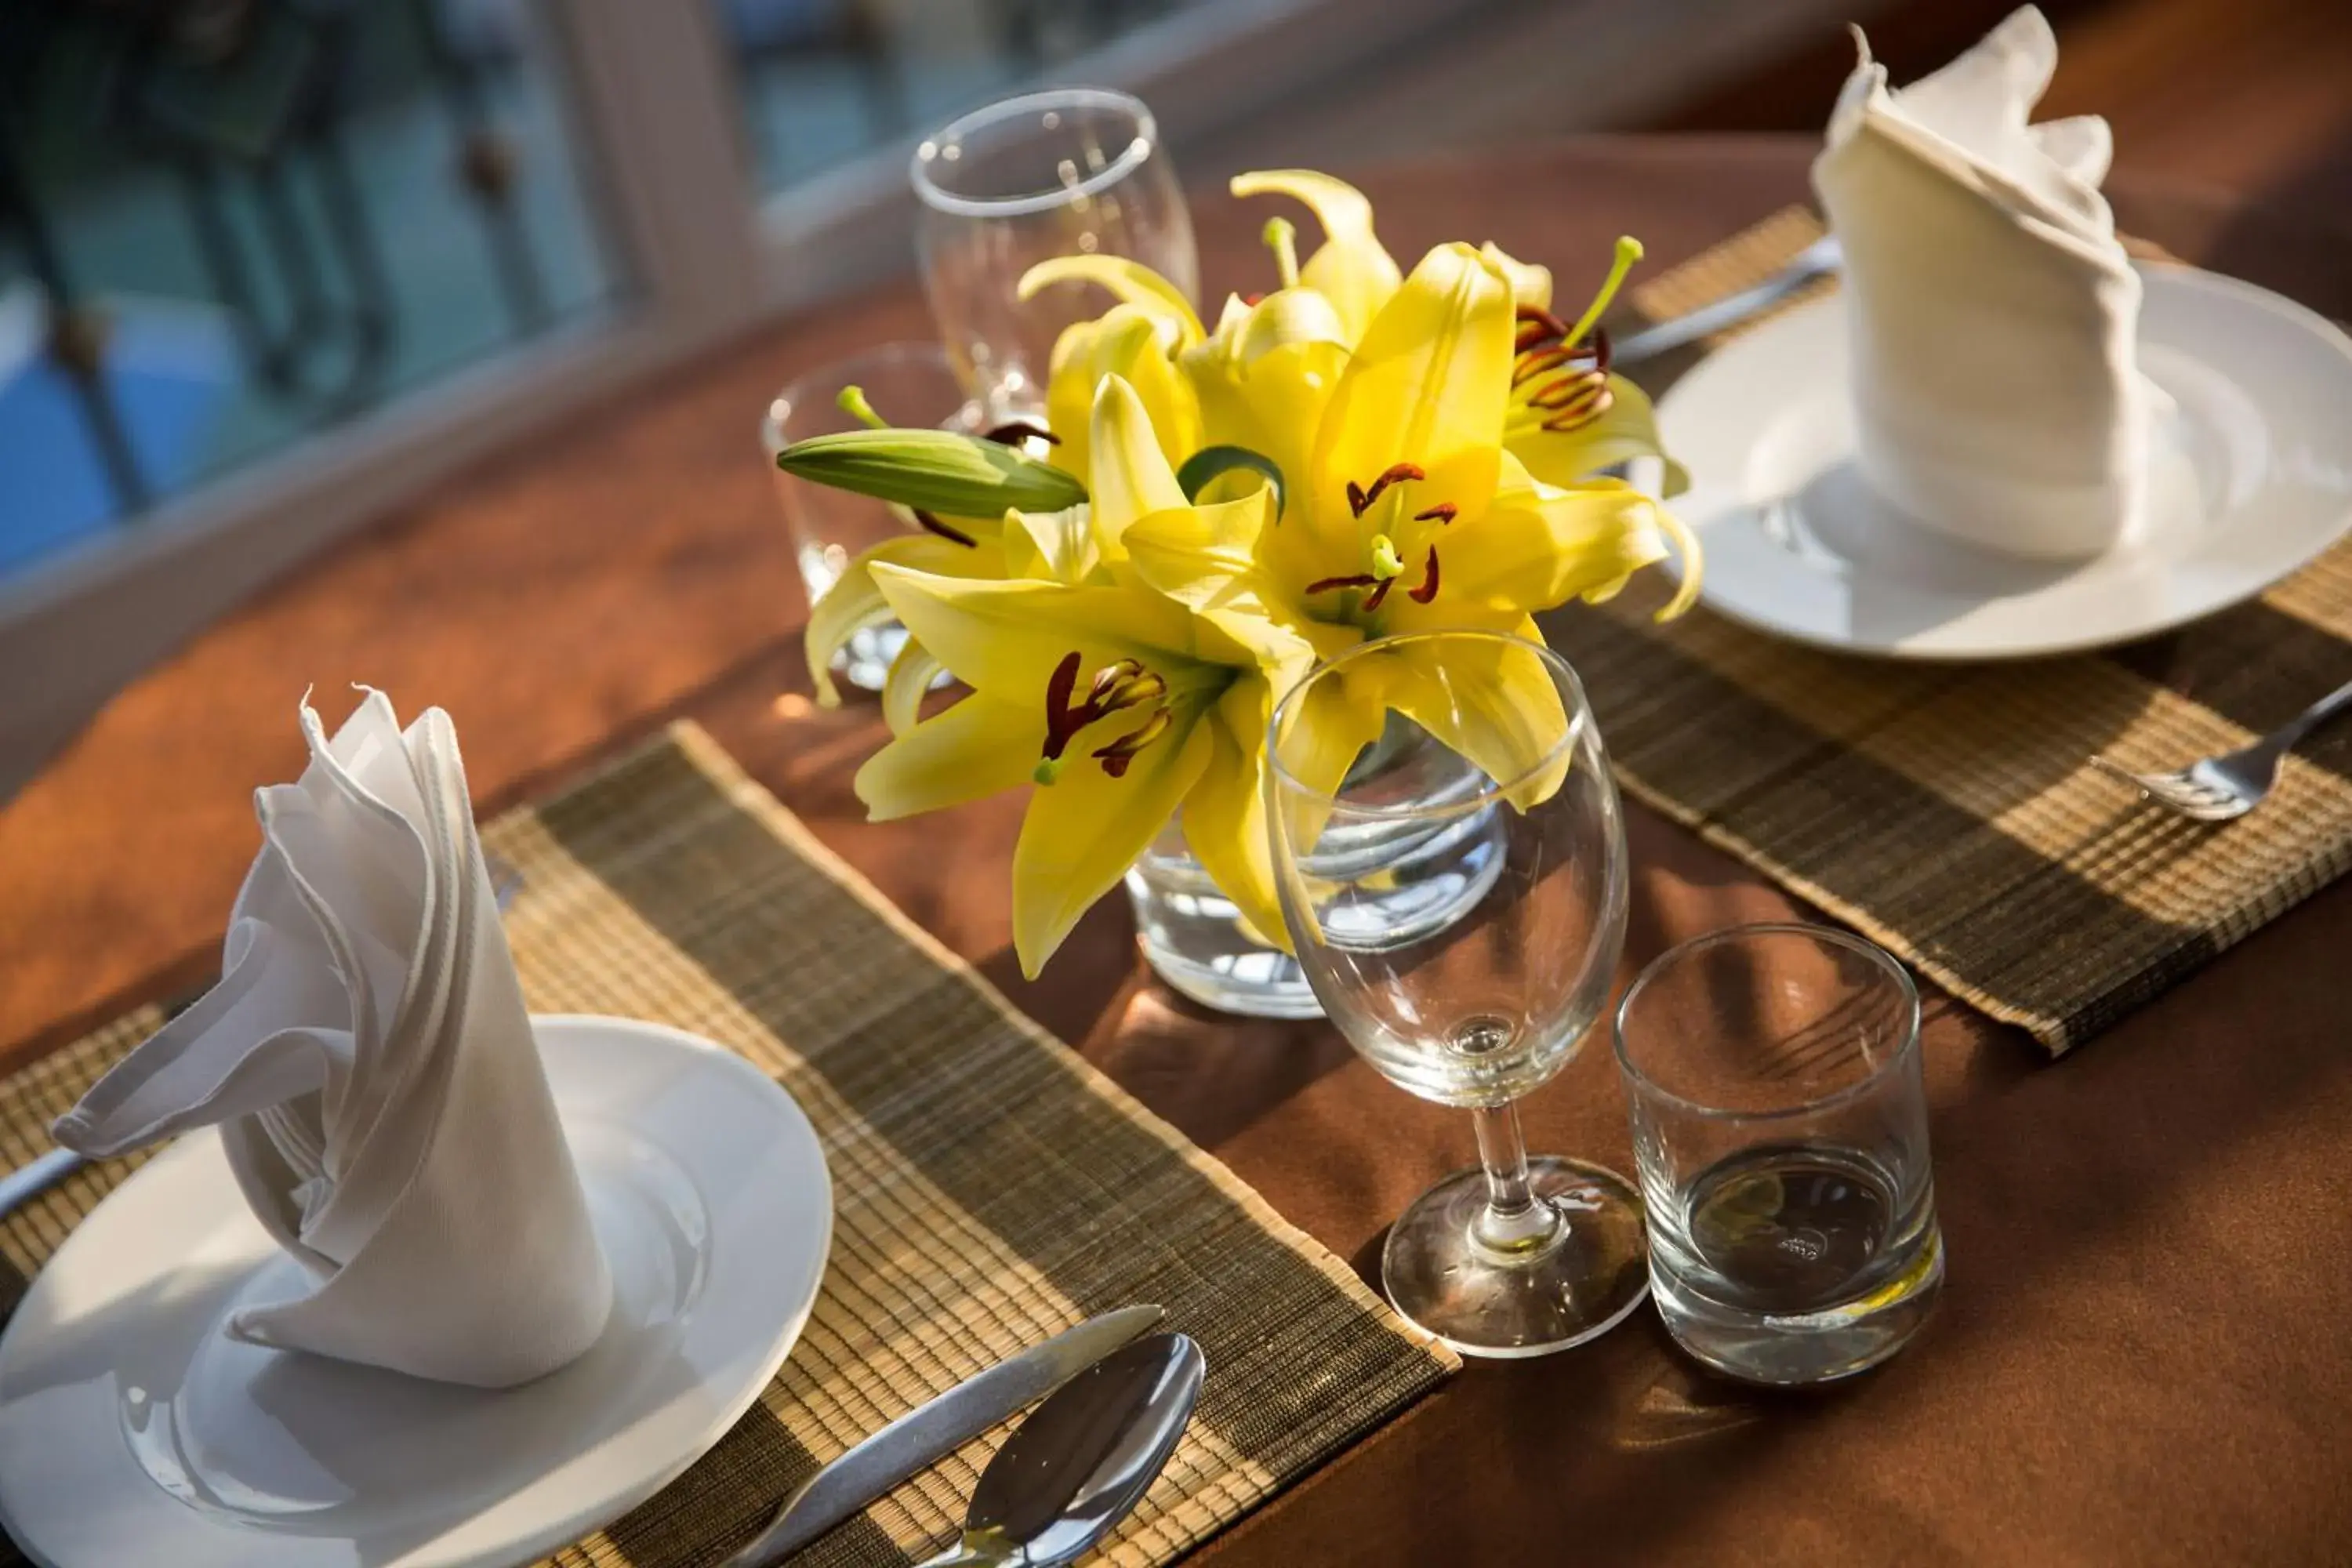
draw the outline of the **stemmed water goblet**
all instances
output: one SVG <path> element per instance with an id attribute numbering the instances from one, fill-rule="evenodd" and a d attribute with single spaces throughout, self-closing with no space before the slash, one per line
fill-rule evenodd
<path id="1" fill-rule="evenodd" d="M 1327 1014 L 1372 1067 L 1407 1092 L 1472 1111 L 1482 1165 L 1439 1181 L 1397 1218 L 1383 1249 L 1382 1279 L 1391 1302 L 1405 1319 L 1468 1354 L 1504 1357 L 1540 1355 L 1587 1341 L 1622 1321 L 1648 1293 L 1641 1198 L 1625 1177 L 1588 1161 L 1526 1154 L 1516 1102 L 1554 1077 L 1600 1023 L 1623 941 L 1629 870 L 1621 808 L 1594 720 L 1573 669 L 1542 645 L 1503 633 L 1441 630 L 1370 642 L 1321 667 L 1286 697 L 1272 721 L 1267 790 L 1275 876 L 1297 957 Z M 1379 745 L 1335 781 L 1324 712 L 1349 700 L 1349 685 L 1404 693 Z"/>

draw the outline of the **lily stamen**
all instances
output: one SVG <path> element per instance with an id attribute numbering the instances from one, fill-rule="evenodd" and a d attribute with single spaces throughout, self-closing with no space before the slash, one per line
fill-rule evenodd
<path id="1" fill-rule="evenodd" d="M 1312 582 L 1305 588 L 1305 593 L 1310 595 L 1353 587 L 1378 587 L 1383 580 L 1368 574 L 1349 575 L 1328 577 Z"/>
<path id="2" fill-rule="evenodd" d="M 1433 602 L 1440 589 L 1440 567 L 1437 550 L 1433 546 L 1428 552 L 1425 574 L 1423 583 L 1417 587 L 1409 591 L 1409 597 L 1418 603 L 1425 605 Z"/>
<path id="3" fill-rule="evenodd" d="M 1091 754 L 1101 762 L 1104 772 L 1114 779 L 1123 778 L 1136 755 L 1165 733 L 1174 723 L 1171 710 L 1164 705 L 1153 710 L 1141 726 L 1097 749 Z"/>
<path id="4" fill-rule="evenodd" d="M 976 548 L 976 542 L 973 537 L 944 522 L 934 514 L 922 509 L 910 509 L 912 515 L 918 523 L 929 532 L 967 548 Z"/>
<path id="5" fill-rule="evenodd" d="M 1037 763 L 1037 783 L 1052 783 L 1061 772 L 1061 756 L 1082 730 L 1124 709 L 1160 701 L 1170 689 L 1166 679 L 1146 668 L 1139 658 L 1120 658 L 1096 671 L 1087 689 L 1087 701 L 1077 704 L 1077 673 L 1087 661 L 1076 648 L 1070 648 L 1045 684 L 1045 755 Z M 1156 712 L 1168 712 L 1163 702 Z M 1150 737 L 1135 744 L 1147 746 Z"/>
<path id="6" fill-rule="evenodd" d="M 1413 515 L 1413 521 L 1437 521 L 1441 526 L 1452 524 L 1458 513 L 1458 508 L 1452 502 L 1441 502 Z"/>
<path id="7" fill-rule="evenodd" d="M 1027 440 L 1039 440 L 1050 445 L 1060 445 L 1060 437 L 1043 426 L 1026 420 L 1014 420 L 998 426 L 985 432 L 982 438 L 997 444 L 1017 447 Z"/>
<path id="8" fill-rule="evenodd" d="M 1352 515 L 1360 519 L 1391 484 L 1408 480 L 1422 481 L 1427 477 L 1423 469 L 1412 463 L 1400 462 L 1384 470 L 1366 489 L 1351 479 L 1347 482 L 1346 492 Z"/>
<path id="9" fill-rule="evenodd" d="M 1297 249 L 1295 226 L 1286 219 L 1278 216 L 1268 219 L 1262 231 L 1263 241 L 1273 250 L 1281 284 L 1284 289 L 1296 288 L 1299 281 L 1299 265 Z"/>

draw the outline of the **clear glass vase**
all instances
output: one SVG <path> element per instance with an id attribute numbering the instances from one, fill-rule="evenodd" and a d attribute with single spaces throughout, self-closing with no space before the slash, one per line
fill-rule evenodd
<path id="1" fill-rule="evenodd" d="M 1242 1016 L 1275 1018 L 1315 1018 L 1324 1013 L 1296 959 L 1254 931 L 1190 851 L 1173 818 L 1125 878 L 1144 957 L 1171 987 L 1208 1007 Z M 1360 864 L 1381 866 L 1388 896 L 1351 905 L 1352 941 L 1366 947 L 1411 942 L 1451 921 L 1479 900 L 1502 870 L 1501 842 L 1488 811 L 1454 818 L 1434 830 L 1420 820 L 1367 821 L 1327 835 L 1312 858 L 1316 869 L 1351 879 Z M 1383 797 L 1421 805 L 1471 787 L 1464 770 L 1444 767 L 1424 739 L 1401 740 L 1394 730 L 1365 752 L 1349 776 L 1349 788 L 1376 787 Z"/>

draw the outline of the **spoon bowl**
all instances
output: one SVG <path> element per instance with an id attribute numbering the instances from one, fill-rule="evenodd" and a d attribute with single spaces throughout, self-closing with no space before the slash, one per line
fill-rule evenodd
<path id="1" fill-rule="evenodd" d="M 1134 1508 L 1160 1474 L 1189 1423 L 1205 1373 L 1204 1357 L 1189 1336 L 1162 1332 L 1136 1341 L 1067 1382 L 1024 1420 L 991 1459 L 974 1489 L 961 1542 L 932 1564 L 1023 1564 L 1036 1568 L 1069 1563 L 1096 1545 Z"/>

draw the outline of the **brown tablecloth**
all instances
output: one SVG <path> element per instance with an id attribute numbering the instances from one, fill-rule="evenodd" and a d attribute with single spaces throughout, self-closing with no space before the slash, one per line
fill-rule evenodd
<path id="1" fill-rule="evenodd" d="M 1811 1397 L 1759 1397 L 1696 1375 L 1648 1316 L 1592 1347 L 1538 1363 L 1480 1366 L 1201 1554 L 1216 1564 L 2096 1563 L 2343 1563 L 2352 1552 L 2352 1058 L 2339 1017 L 2352 888 L 2338 885 L 2062 1064 L 1945 998 L 1933 1001 L 1927 1048 L 1950 1280 L 1939 1316 L 1906 1357 L 1853 1386 Z M 1012 802 L 887 827 L 863 824 L 848 782 L 879 729 L 870 710 L 809 713 L 793 632 L 803 607 L 751 429 L 755 409 L 790 374 L 853 347 L 927 330 L 914 293 L 900 288 L 789 325 L 504 458 L 297 576 L 130 689 L 0 817 L 0 1047 L 13 1058 L 202 973 L 255 841 L 249 790 L 299 765 L 291 709 L 303 686 L 362 679 L 456 716 L 486 806 L 520 797 L 680 711 L 690 714 L 884 891 L 1141 1099 L 1225 1159 L 1281 1212 L 1370 1271 L 1384 1222 L 1435 1174 L 1473 1158 L 1467 1121 L 1389 1089 L 1321 1026 L 1235 1024 L 1201 1015 L 1141 973 L 1122 906 L 1098 909 L 1040 984 L 1022 984 L 1007 951 Z M 1782 142 L 1604 140 L 1361 174 L 1392 249 L 1486 237 L 1553 266 L 1572 295 L 1624 230 L 1672 262 L 1803 195 L 1803 148 Z M 2126 226 L 2176 251 L 2352 317 L 2352 243 L 2336 218 L 2132 184 L 2116 192 Z M 1636 810 L 1631 969 L 1679 938 L 1732 921 L 1790 914 L 1790 900 L 1681 831 Z M 1606 1051 L 1596 1045 L 1527 1106 L 1531 1144 L 1628 1161 L 1622 1108 Z M 1214 289 L 1262 282 L 1255 214 L 1208 195 L 1199 204 L 1205 276 Z"/>

